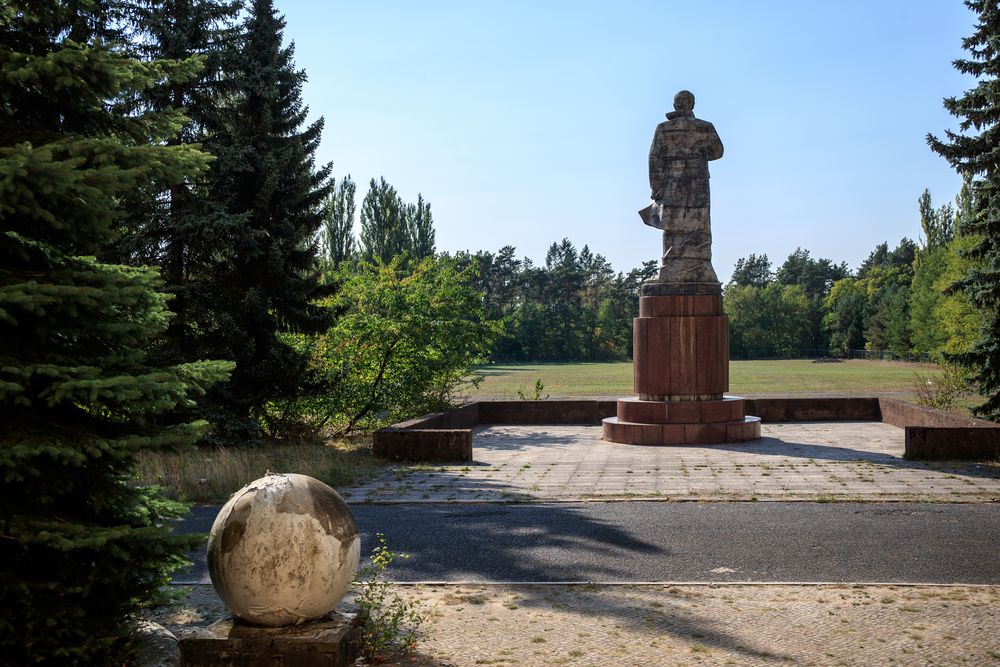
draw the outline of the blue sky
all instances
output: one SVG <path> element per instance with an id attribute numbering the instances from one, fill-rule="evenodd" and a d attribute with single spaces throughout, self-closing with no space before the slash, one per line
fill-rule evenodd
<path id="1" fill-rule="evenodd" d="M 369 179 L 384 176 L 409 201 L 421 193 L 432 205 L 439 250 L 492 250 L 509 244 L 539 263 L 550 243 L 565 237 L 604 255 L 620 271 L 659 256 L 659 231 L 643 226 L 636 211 L 648 204 L 647 153 L 654 128 L 671 108 L 674 92 L 686 87 L 697 96 L 695 115 L 713 122 L 727 150 L 724 158 L 711 164 L 715 269 L 726 281 L 738 256 L 766 252 L 777 266 L 798 246 L 855 268 L 879 242 L 919 235 L 916 199 L 926 186 L 938 205 L 955 197 L 961 182 L 945 161 L 926 148 L 925 136 L 958 125 L 942 106 L 942 98 L 962 93 L 972 82 L 955 71 L 950 62 L 965 55 L 960 40 L 971 32 L 975 17 L 957 0 L 782 1 L 540 2 L 340 2 L 277 0 L 287 22 L 286 37 L 296 43 L 296 64 L 308 74 L 304 95 L 314 117 L 326 117 L 319 161 L 333 162 L 336 177 L 350 173 L 363 197 Z"/>

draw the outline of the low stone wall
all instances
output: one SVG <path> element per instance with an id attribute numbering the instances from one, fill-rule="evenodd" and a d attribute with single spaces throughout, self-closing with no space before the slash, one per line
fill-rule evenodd
<path id="1" fill-rule="evenodd" d="M 395 461 L 418 461 L 457 462 L 472 461 L 472 429 L 395 428 L 389 427 L 375 432 L 373 436 L 373 455 Z"/>
<path id="2" fill-rule="evenodd" d="M 602 419 L 616 415 L 617 406 L 615 401 L 601 400 L 520 400 L 516 401 L 478 401 L 478 424 L 503 425 L 538 425 L 542 424 L 559 425 L 574 424 L 599 425 Z"/>
<path id="3" fill-rule="evenodd" d="M 1000 428 L 978 427 L 944 427 L 906 426 L 905 431 L 905 458 L 925 460 L 983 460 L 1000 458 Z"/>
<path id="4" fill-rule="evenodd" d="M 990 422 L 935 409 L 924 407 L 897 399 L 887 398 L 878 399 L 883 421 L 902 428 L 911 426 L 932 427 L 978 428 L 998 428 L 997 424 Z"/>
<path id="5" fill-rule="evenodd" d="M 1000 425 L 915 405 L 898 399 L 865 397 L 831 397 L 827 398 L 763 398 L 746 400 L 748 414 L 760 417 L 764 423 L 812 421 L 881 421 L 905 429 L 905 457 L 917 459 L 971 459 L 976 460 L 1000 458 Z M 399 461 L 424 461 L 451 462 L 472 460 L 473 429 L 480 425 L 600 425 L 603 418 L 617 415 L 617 402 L 612 400 L 519 400 L 515 401 L 479 401 L 445 412 L 429 414 L 376 431 L 373 440 L 373 453 L 377 456 Z"/>
<path id="6" fill-rule="evenodd" d="M 760 417 L 764 423 L 772 423 L 810 421 L 880 421 L 882 417 L 878 399 L 863 397 L 833 397 L 829 398 L 769 398 L 747 399 L 746 414 Z"/>

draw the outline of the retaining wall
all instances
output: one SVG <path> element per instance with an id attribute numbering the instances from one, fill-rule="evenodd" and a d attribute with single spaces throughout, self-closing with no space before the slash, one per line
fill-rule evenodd
<path id="1" fill-rule="evenodd" d="M 1000 425 L 911 404 L 898 399 L 866 397 L 831 397 L 827 398 L 769 398 L 747 399 L 747 414 L 758 416 L 766 423 L 813 421 L 881 421 L 904 429 L 904 457 L 916 459 L 990 459 L 1000 457 Z M 480 425 L 599 425 L 602 419 L 616 415 L 617 405 L 615 400 L 519 400 L 515 401 L 477 401 L 446 412 L 428 414 L 375 432 L 373 439 L 373 453 L 377 456 L 400 461 L 472 461 L 473 428 Z"/>

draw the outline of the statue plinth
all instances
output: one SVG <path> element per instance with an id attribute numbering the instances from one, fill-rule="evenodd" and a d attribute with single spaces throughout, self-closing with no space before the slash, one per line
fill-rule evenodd
<path id="1" fill-rule="evenodd" d="M 720 158 L 724 150 L 712 124 L 693 117 L 694 96 L 684 90 L 675 97 L 675 110 L 657 127 L 649 157 L 654 204 L 639 212 L 644 224 L 663 230 L 663 253 L 659 275 L 641 285 L 639 317 L 634 319 L 633 338 L 634 390 L 638 396 L 617 401 L 617 416 L 603 420 L 603 438 L 611 442 L 650 445 L 716 444 L 742 442 L 760 438 L 760 418 L 746 415 L 743 398 L 724 396 L 728 388 L 728 320 L 722 309 L 721 285 L 711 264 L 710 208 L 707 161 Z"/>
<path id="2" fill-rule="evenodd" d="M 678 293 L 640 297 L 640 317 L 634 318 L 634 390 L 638 396 L 619 400 L 617 404 L 617 416 L 603 420 L 603 439 L 617 443 L 652 445 L 715 444 L 743 442 L 760 438 L 760 419 L 746 415 L 744 398 L 725 396 L 729 382 L 728 333 L 728 318 L 723 314 L 721 293 Z"/>

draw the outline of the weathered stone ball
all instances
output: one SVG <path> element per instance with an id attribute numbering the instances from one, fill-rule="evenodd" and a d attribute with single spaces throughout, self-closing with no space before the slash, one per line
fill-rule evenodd
<path id="1" fill-rule="evenodd" d="M 316 479 L 301 474 L 268 474 L 237 491 L 221 509 L 212 527 L 208 543 L 207 561 L 211 580 L 222 601 L 237 618 L 255 624 L 276 626 L 296 624 L 328 614 L 340 602 L 355 574 L 359 562 L 360 542 L 355 521 L 350 508 L 336 491 Z"/>

